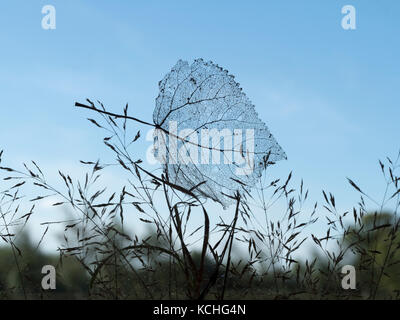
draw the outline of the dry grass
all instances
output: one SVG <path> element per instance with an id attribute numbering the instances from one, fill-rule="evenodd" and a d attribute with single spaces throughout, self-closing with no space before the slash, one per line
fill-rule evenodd
<path id="1" fill-rule="evenodd" d="M 399 158 L 380 163 L 386 189 L 384 198 L 379 202 L 368 195 L 349 178 L 350 183 L 361 196 L 360 201 L 351 211 L 341 213 L 337 211 L 335 198 L 331 193 L 322 192 L 325 202 L 321 211 L 326 210 L 326 233 L 321 237 L 311 236 L 318 254 L 310 260 L 300 261 L 295 259 L 295 255 L 305 244 L 308 237 L 306 229 L 315 224 L 322 215 L 316 203 L 308 214 L 303 208 L 305 203 L 310 200 L 302 182 L 297 190 L 291 186 L 292 173 L 284 180 L 268 181 L 265 174 L 253 194 L 240 187 L 232 199 L 236 202 L 231 214 L 220 215 L 218 223 L 211 224 L 207 206 L 194 192 L 171 182 L 166 171 L 158 174 L 145 170 L 141 159 L 132 154 L 132 147 L 140 137 L 140 130 L 129 139 L 127 119 L 145 125 L 149 123 L 127 116 L 127 107 L 121 115 L 108 112 L 101 102 L 99 109 L 89 100 L 89 105 L 81 104 L 76 105 L 95 111 L 102 121 L 89 119 L 91 123 L 107 132 L 104 143 L 115 156 L 116 164 L 103 164 L 99 161 L 80 161 L 89 169 L 84 181 L 76 181 L 67 174 L 58 172 L 65 188 L 59 190 L 49 184 L 39 166 L 33 162 L 22 170 L 0 166 L 5 175 L 4 184 L 10 183 L 0 194 L 0 210 L 2 221 L 0 237 L 10 247 L 19 276 L 17 283 L 22 298 L 32 297 L 25 290 L 26 276 L 24 267 L 19 264 L 24 253 L 16 244 L 14 230 L 22 231 L 35 209 L 34 204 L 50 197 L 54 198 L 54 207 L 67 206 L 75 212 L 76 219 L 61 222 L 65 227 L 64 246 L 60 248 L 59 265 L 68 257 L 73 257 L 86 272 L 87 278 L 85 298 L 94 299 L 247 299 L 356 299 L 399 298 L 400 280 L 397 265 L 400 261 L 399 220 L 400 191 L 397 173 Z M 117 164 L 126 172 L 128 184 L 119 192 L 111 192 L 105 188 L 96 188 L 102 172 Z M 346 264 L 354 264 L 357 269 L 357 290 L 346 290 L 341 289 L 341 267 Z M 124 216 L 133 212 L 143 224 L 151 226 L 152 233 L 141 237 L 126 230 Z M 28 212 L 20 213 L 20 201 L 28 201 L 20 193 L 29 183 L 42 192 L 32 200 L 32 209 Z M 233 254 L 235 245 L 246 245 L 247 253 L 239 258 Z M 271 212 L 277 200 L 287 204 L 284 212 Z M 202 217 L 202 225 L 192 228 L 193 212 Z M 371 215 L 367 210 L 366 201 L 370 201 L 378 208 Z M 2 296 L 6 297 L 10 288 L 2 283 Z M 265 157 L 265 172 L 271 163 Z M 46 229 L 37 248 L 45 241 Z M 259 219 L 254 212 L 262 212 L 263 220 Z M 38 288 L 36 299 L 44 296 Z"/>

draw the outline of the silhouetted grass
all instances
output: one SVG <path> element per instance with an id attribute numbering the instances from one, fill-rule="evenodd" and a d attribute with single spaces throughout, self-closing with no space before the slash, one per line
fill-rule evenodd
<path id="1" fill-rule="evenodd" d="M 60 190 L 50 185 L 39 166 L 34 162 L 20 169 L 0 167 L 4 174 L 4 189 L 0 192 L 1 236 L 4 245 L 0 250 L 0 268 L 9 272 L 0 271 L 0 298 L 44 299 L 57 297 L 75 299 L 330 299 L 398 299 L 400 286 L 399 263 L 399 217 L 400 193 L 398 171 L 399 157 L 394 161 L 388 158 L 385 163 L 379 162 L 385 183 L 385 197 L 379 202 L 363 191 L 352 179 L 348 181 L 360 195 L 360 202 L 350 211 L 338 212 L 334 195 L 323 191 L 324 204 L 320 209 L 315 202 L 310 213 L 303 209 L 310 196 L 302 181 L 297 189 L 292 186 L 292 174 L 282 180 L 269 181 L 265 173 L 254 193 L 240 187 L 232 198 L 235 202 L 230 214 L 221 214 L 217 223 L 210 222 L 210 215 L 206 202 L 194 193 L 194 189 L 187 189 L 170 181 L 166 170 L 160 174 L 148 171 L 131 148 L 140 137 L 140 131 L 129 137 L 127 120 L 148 124 L 127 115 L 127 107 L 121 115 L 106 111 L 101 102 L 99 109 L 89 100 L 89 105 L 81 104 L 76 105 L 95 111 L 101 120 L 88 119 L 96 126 L 105 130 L 104 144 L 115 155 L 116 163 L 106 164 L 99 161 L 80 161 L 88 170 L 83 181 L 76 180 L 66 173 L 58 172 L 64 188 Z M 18 243 L 18 235 L 24 234 L 24 228 L 35 210 L 35 203 L 54 197 L 54 207 L 67 206 L 75 212 L 75 218 L 56 222 L 64 226 L 64 244 L 59 249 L 59 256 L 48 256 L 41 252 L 50 223 L 36 247 L 25 241 Z M 127 184 L 119 192 L 98 187 L 102 172 L 115 165 L 120 166 L 127 174 Z M 296 260 L 296 253 L 302 250 L 308 238 L 308 228 L 325 217 L 327 227 L 322 236 L 311 234 L 314 250 L 312 258 Z M 57 292 L 53 293 L 42 290 L 40 268 L 46 264 L 57 265 Z M 357 289 L 343 290 L 341 268 L 347 264 L 355 265 L 357 272 Z M 125 220 L 126 213 L 137 215 L 138 220 L 150 227 L 151 232 L 141 236 L 126 229 Z M 39 193 L 34 199 L 26 199 L 21 194 L 27 184 L 33 185 Z M 278 213 L 273 205 L 279 201 L 286 204 L 286 209 Z M 203 222 L 193 229 L 192 222 L 194 213 Z M 248 252 L 234 255 L 235 246 L 246 247 Z M 370 201 L 377 209 L 370 213 L 365 202 Z M 27 202 L 32 204 L 28 212 L 20 212 Z M 264 163 L 266 173 L 270 163 L 266 156 Z"/>

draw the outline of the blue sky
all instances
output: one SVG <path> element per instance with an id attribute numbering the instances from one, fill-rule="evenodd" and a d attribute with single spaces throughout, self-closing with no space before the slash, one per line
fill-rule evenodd
<path id="1" fill-rule="evenodd" d="M 288 156 L 288 161 L 278 163 L 273 172 L 276 176 L 287 175 L 292 169 L 298 182 L 303 177 L 315 201 L 321 201 L 321 189 L 334 193 L 341 208 L 349 210 L 359 197 L 346 182 L 346 176 L 351 177 L 370 193 L 379 198 L 384 187 L 377 164 L 378 159 L 396 155 L 399 149 L 399 102 L 400 66 L 399 58 L 400 1 L 293 1 L 116 1 L 92 0 L 80 1 L 34 0 L 26 1 L 14 0 L 0 3 L 0 148 L 5 150 L 5 162 L 11 166 L 18 166 L 22 161 L 37 160 L 52 175 L 60 168 L 79 171 L 77 166 L 80 159 L 89 160 L 111 156 L 102 144 L 102 134 L 86 121 L 91 112 L 74 109 L 73 104 L 86 98 L 99 99 L 112 110 L 119 112 L 128 101 L 131 114 L 150 122 L 159 81 L 179 59 L 192 60 L 199 57 L 216 62 L 233 73 Z M 349 3 L 357 9 L 357 30 L 343 30 L 341 26 L 341 8 Z M 42 7 L 48 4 L 54 5 L 57 11 L 57 30 L 41 29 Z M 147 147 L 144 141 L 136 151 L 143 154 Z"/>

